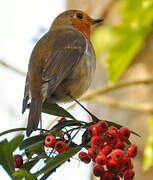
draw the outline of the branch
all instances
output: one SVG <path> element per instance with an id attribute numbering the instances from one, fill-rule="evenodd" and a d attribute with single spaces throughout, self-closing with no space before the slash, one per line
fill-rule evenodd
<path id="1" fill-rule="evenodd" d="M 109 106 L 110 107 L 122 109 L 130 111 L 135 111 L 147 113 L 153 113 L 153 104 L 151 103 L 140 103 L 128 102 L 118 101 L 111 97 L 105 96 L 101 97 L 95 97 L 90 100 L 93 101 L 101 105 Z"/>
<path id="2" fill-rule="evenodd" d="M 119 82 L 115 84 L 106 86 L 107 87 L 100 88 L 96 90 L 91 90 L 79 99 L 80 101 L 92 99 L 93 97 L 107 93 L 118 89 L 130 86 L 142 84 L 153 84 L 153 78 L 150 78 L 146 79 L 134 81 L 120 82 Z"/>
<path id="3" fill-rule="evenodd" d="M 98 99 L 103 99 L 99 97 L 95 99 L 95 97 L 101 95 L 118 89 L 123 88 L 130 86 L 142 84 L 152 84 L 153 82 L 153 78 L 148 78 L 148 79 L 133 81 L 124 82 L 120 82 L 116 84 L 105 86 L 107 87 L 100 88 L 96 90 L 91 90 L 89 91 L 79 99 L 79 101 L 92 100 L 94 98 L 98 103 Z M 120 107 L 121 109 L 121 104 L 124 104 L 124 109 L 126 109 L 126 107 L 129 107 L 131 110 L 134 109 L 138 111 L 145 112 L 152 112 L 152 105 L 145 104 L 141 104 L 141 108 L 142 106 L 144 107 L 139 109 L 139 107 L 137 103 L 136 105 L 137 107 L 130 108 L 132 106 L 134 106 L 133 103 L 128 105 L 125 105 L 125 103 L 120 103 Z M 106 96 L 105 98 L 105 102 L 104 104 L 104 100 L 99 100 L 101 104 L 109 106 L 112 106 L 117 103 L 117 101 L 112 99 L 112 101 L 110 104 L 110 98 L 109 96 L 109 101 L 108 99 L 106 100 Z M 73 104 L 69 106 L 66 110 L 72 109 L 76 104 L 77 103 L 73 103 Z M 108 100 L 108 103 L 107 101 Z M 117 108 L 117 105 L 116 106 Z M 119 108 L 119 105 L 118 106 Z"/>
<path id="4" fill-rule="evenodd" d="M 7 68 L 21 75 L 25 76 L 27 74 L 21 71 L 22 70 L 17 69 L 12 66 L 7 64 L 7 63 L 0 59 L 0 64 L 6 68 Z"/>
<path id="5" fill-rule="evenodd" d="M 99 98 L 101 97 L 95 97 L 112 91 L 122 88 L 124 88 L 130 86 L 144 84 L 152 84 L 153 82 L 153 78 L 148 78 L 148 79 L 133 81 L 124 82 L 120 82 L 116 84 L 105 86 L 107 87 L 100 88 L 96 90 L 91 90 L 89 91 L 78 100 L 81 101 L 92 100 L 100 104 L 113 107 L 127 110 L 143 112 L 148 113 L 152 113 L 153 111 L 153 104 L 144 103 L 142 104 L 138 103 L 140 104 L 135 103 L 135 105 L 132 101 L 131 105 L 129 102 L 128 104 L 124 102 L 119 102 L 113 99 L 109 97 L 105 97 L 105 99 Z M 49 123 L 46 129 L 49 129 L 54 122 L 59 118 L 57 117 L 56 117 Z M 67 108 L 65 109 L 67 110 L 72 109 L 76 104 L 77 103 L 73 103 Z M 112 101 L 110 100 L 112 99 Z"/>

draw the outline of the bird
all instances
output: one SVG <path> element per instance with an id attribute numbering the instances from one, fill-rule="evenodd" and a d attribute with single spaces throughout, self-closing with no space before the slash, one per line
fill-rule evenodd
<path id="1" fill-rule="evenodd" d="M 30 136 L 33 131 L 37 130 L 41 117 L 42 106 L 44 102 L 53 103 L 65 102 L 72 101 L 73 98 L 76 99 L 80 97 L 89 87 L 93 78 L 96 66 L 96 59 L 95 52 L 91 43 L 90 38 L 91 31 L 93 25 L 100 23 L 104 20 L 102 19 L 93 19 L 86 13 L 80 10 L 66 10 L 56 17 L 51 26 L 49 30 L 36 44 L 32 51 L 30 58 L 26 79 L 23 102 L 22 105 L 22 112 L 23 114 L 28 107 L 28 102 L 30 101 L 29 113 L 28 118 L 28 122 L 26 130 L 26 135 Z"/>

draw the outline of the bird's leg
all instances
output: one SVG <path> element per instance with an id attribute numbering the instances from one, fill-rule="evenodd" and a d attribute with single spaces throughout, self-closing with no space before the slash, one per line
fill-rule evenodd
<path id="1" fill-rule="evenodd" d="M 40 134 L 43 134 L 42 125 L 42 116 L 40 116 Z"/>
<path id="2" fill-rule="evenodd" d="M 77 100 L 74 98 L 69 94 L 68 95 L 69 97 L 82 107 L 92 118 L 93 122 L 98 122 L 100 120 L 88 110 Z"/>

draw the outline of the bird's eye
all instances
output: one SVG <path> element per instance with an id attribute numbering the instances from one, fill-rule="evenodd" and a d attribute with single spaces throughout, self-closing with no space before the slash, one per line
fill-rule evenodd
<path id="1" fill-rule="evenodd" d="M 81 13 L 77 13 L 76 16 L 77 18 L 82 19 L 83 19 L 83 15 Z"/>

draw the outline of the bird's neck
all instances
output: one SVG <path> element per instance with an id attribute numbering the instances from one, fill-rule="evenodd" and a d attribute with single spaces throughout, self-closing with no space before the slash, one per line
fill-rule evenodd
<path id="1" fill-rule="evenodd" d="M 90 41 L 91 27 L 91 25 L 87 23 L 77 23 L 73 22 L 73 26 L 80 31 L 86 36 L 89 41 Z"/>

